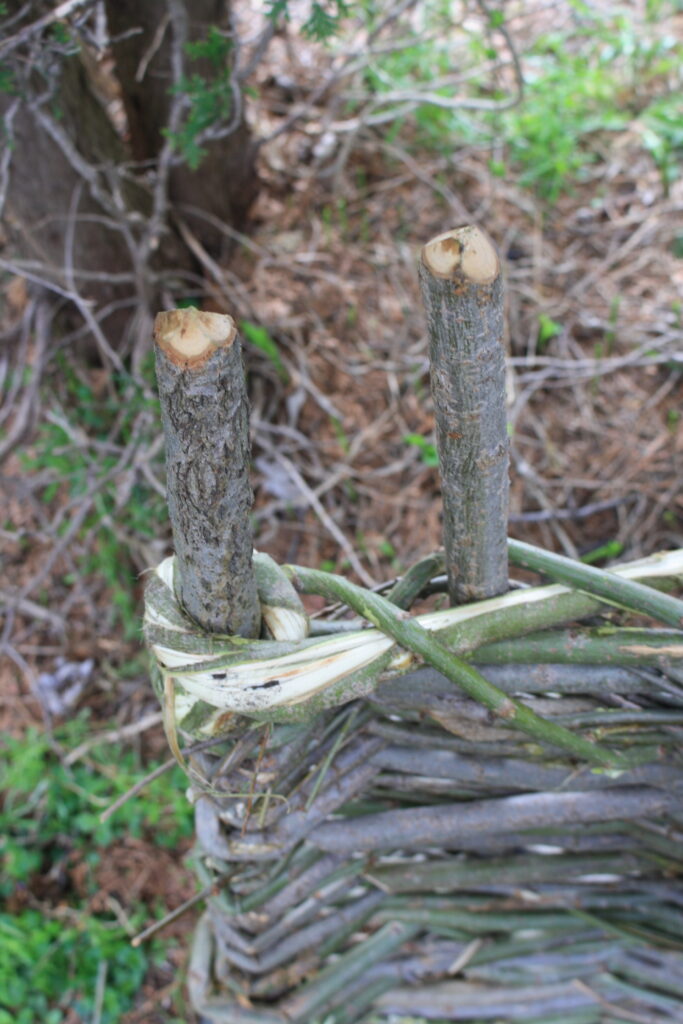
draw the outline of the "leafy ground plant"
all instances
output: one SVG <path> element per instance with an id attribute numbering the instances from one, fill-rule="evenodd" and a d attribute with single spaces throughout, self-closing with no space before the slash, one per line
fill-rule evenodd
<path id="1" fill-rule="evenodd" d="M 5 867 L 0 886 L 0 1024 L 31 1024 L 38 1020 L 52 1024 L 62 1021 L 67 1007 L 78 1021 L 100 1020 L 101 1024 L 117 1024 L 133 1006 L 147 972 L 166 963 L 173 943 L 161 938 L 134 949 L 129 939 L 147 923 L 150 915 L 164 912 L 122 892 L 102 895 L 102 872 L 115 845 L 132 836 L 166 847 L 186 847 L 193 828 L 178 769 L 159 778 L 103 825 L 99 813 L 146 772 L 132 750 L 115 746 L 95 747 L 71 766 L 61 754 L 61 748 L 72 748 L 91 731 L 86 716 L 82 716 L 55 731 L 53 738 L 32 729 L 22 739 L 6 738 L 0 749 L 0 775 L 4 781 L 0 814 L 0 848 Z"/>
<path id="2" fill-rule="evenodd" d="M 404 436 L 404 442 L 408 445 L 418 448 L 420 452 L 422 461 L 427 467 L 437 467 L 439 462 L 437 449 L 435 444 L 427 438 L 419 434 L 412 433 Z"/>
<path id="3" fill-rule="evenodd" d="M 512 177 L 550 203 L 589 177 L 592 167 L 601 162 L 615 132 L 630 131 L 655 162 L 666 189 L 679 176 L 682 147 L 679 110 L 681 102 L 681 43 L 665 28 L 668 5 L 660 4 L 639 23 L 615 6 L 593 7 L 578 1 L 567 5 L 572 13 L 558 27 L 535 29 L 531 7 L 526 14 L 530 25 L 521 28 L 524 18 L 508 19 L 503 8 L 487 8 L 488 27 L 475 22 L 454 25 L 439 0 L 430 0 L 421 6 L 422 28 L 415 42 L 380 55 L 369 63 L 364 75 L 365 88 L 376 97 L 418 97 L 428 82 L 430 99 L 410 110 L 411 145 L 419 152 L 451 152 L 454 138 L 488 155 L 489 172 L 498 177 Z M 511 41 L 524 86 L 518 102 L 505 102 L 506 90 L 491 75 L 491 65 L 508 61 Z M 404 114 L 398 104 L 387 137 L 390 141 L 403 124 Z M 451 83 L 452 67 L 459 67 L 465 87 Z M 500 109 L 486 109 L 486 104 L 498 100 Z"/>
<path id="4" fill-rule="evenodd" d="M 642 35 L 626 16 L 610 18 L 587 9 L 574 33 L 549 33 L 539 38 L 526 59 L 526 96 L 519 106 L 490 121 L 502 130 L 511 167 L 521 169 L 521 182 L 551 201 L 583 178 L 601 155 L 605 134 L 625 130 L 638 118 L 644 127 L 641 133 L 642 144 L 652 155 L 667 186 L 677 176 L 676 155 L 680 156 L 680 120 L 672 116 L 674 107 L 680 105 L 680 93 L 675 95 L 675 81 L 680 86 L 681 45 L 669 36 Z"/>

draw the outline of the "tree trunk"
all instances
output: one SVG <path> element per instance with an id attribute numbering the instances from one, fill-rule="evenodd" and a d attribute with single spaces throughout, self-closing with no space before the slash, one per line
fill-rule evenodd
<path id="1" fill-rule="evenodd" d="M 87 322 L 90 337 L 101 329 L 100 344 L 124 353 L 135 328 L 140 337 L 149 335 L 143 319 L 161 304 L 160 292 L 197 289 L 198 267 L 171 223 L 174 210 L 190 224 L 194 233 L 215 256 L 225 236 L 219 225 L 241 225 L 258 186 L 248 131 L 241 117 L 234 133 L 207 145 L 207 156 L 195 172 L 179 161 L 174 163 L 165 182 L 157 164 L 170 111 L 171 59 L 184 49 L 177 35 L 179 22 L 188 40 L 204 38 L 209 25 L 225 26 L 226 6 L 218 0 L 198 0 L 190 4 L 175 0 L 149 0 L 135 5 L 125 0 L 107 3 L 119 82 L 128 121 L 127 136 L 112 121 L 99 85 L 117 88 L 112 74 L 102 75 L 96 59 L 75 28 L 34 27 L 43 11 L 37 3 L 25 10 L 21 0 L 10 0 L 4 68 L 12 75 L 9 90 L 0 92 L 0 120 L 7 144 L 0 160 L 0 211 L 4 257 L 22 273 L 69 298 L 68 327 Z M 144 244 L 156 193 L 162 188 L 166 197 L 153 245 Z M 146 161 L 138 178 L 131 167 L 131 154 L 136 161 Z M 188 64 L 188 74 L 203 73 L 201 61 Z"/>
<path id="2" fill-rule="evenodd" d="M 164 143 L 163 127 L 168 124 L 172 97 L 174 48 L 205 39 L 212 26 L 228 33 L 230 4 L 224 0 L 196 0 L 177 4 L 170 0 L 106 0 L 107 17 L 117 71 L 128 122 L 131 150 L 136 161 L 156 160 Z M 225 137 L 207 144 L 205 155 L 196 171 L 183 163 L 173 167 L 170 174 L 169 193 L 172 204 L 186 220 L 190 221 L 194 232 L 214 256 L 224 249 L 225 236 L 216 225 L 200 215 L 206 214 L 228 225 L 241 226 L 259 187 L 254 164 L 255 154 L 244 118 L 240 115 L 236 129 Z M 185 50 L 186 75 L 200 75 L 210 82 L 216 70 L 207 59 L 191 59 Z M 202 213 L 192 213 L 191 207 L 199 209 Z"/>
<path id="3" fill-rule="evenodd" d="M 135 290 L 130 253 L 107 201 L 110 194 L 104 174 L 95 167 L 116 167 L 126 158 L 123 145 L 94 91 L 78 54 L 52 62 L 51 97 L 39 97 L 38 90 L 45 92 L 45 83 L 39 73 L 18 84 L 20 95 L 0 94 L 0 117 L 4 117 L 10 144 L 6 197 L 1 222 L 5 238 L 4 255 L 11 260 L 30 261 L 26 273 L 48 283 L 63 293 L 77 294 L 96 311 L 112 310 L 101 319 L 104 332 L 113 340 L 120 340 L 131 311 L 121 307 Z M 143 201 L 141 193 L 128 189 L 125 201 L 134 208 Z M 128 281 L 118 277 L 128 272 Z"/>

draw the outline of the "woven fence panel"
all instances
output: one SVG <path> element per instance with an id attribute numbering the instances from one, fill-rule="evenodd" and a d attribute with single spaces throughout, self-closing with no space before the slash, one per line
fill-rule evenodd
<path id="1" fill-rule="evenodd" d="M 502 688 L 519 693 L 540 714 L 639 754 L 637 768 L 615 771 L 579 766 L 502 724 L 437 673 L 427 669 L 379 685 L 372 696 L 320 715 L 307 724 L 261 725 L 239 720 L 223 745 L 192 756 L 197 839 L 196 866 L 202 882 L 216 885 L 195 939 L 189 981 L 193 1005 L 206 1021 L 316 1024 L 390 1020 L 588 1022 L 630 1020 L 683 1021 L 683 896 L 678 879 L 683 868 L 683 765 L 674 740 L 683 722 L 683 691 L 666 672 L 595 666 L 486 667 L 485 673 Z"/>

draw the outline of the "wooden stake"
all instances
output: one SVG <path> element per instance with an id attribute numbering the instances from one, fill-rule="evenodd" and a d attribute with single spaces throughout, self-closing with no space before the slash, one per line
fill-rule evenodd
<path id="1" fill-rule="evenodd" d="M 252 563 L 253 538 L 250 517 L 253 499 L 249 478 L 250 454 L 248 427 L 248 405 L 240 345 L 235 325 L 230 316 L 187 308 L 158 313 L 154 329 L 157 377 L 166 444 L 167 496 L 176 556 L 175 594 L 188 615 L 209 632 L 255 637 L 260 632 L 260 610 Z"/>
<path id="2" fill-rule="evenodd" d="M 503 340 L 503 284 L 498 255 L 487 235 L 474 225 L 451 230 L 432 239 L 422 250 L 419 273 L 430 338 L 431 381 L 444 506 L 444 539 L 451 602 L 459 604 L 491 597 L 508 590 L 507 535 L 508 493 L 508 442 L 505 400 L 505 356 Z"/>

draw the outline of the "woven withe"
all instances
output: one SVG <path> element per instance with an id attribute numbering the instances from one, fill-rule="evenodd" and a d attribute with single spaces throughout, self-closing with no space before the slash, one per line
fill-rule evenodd
<path id="1" fill-rule="evenodd" d="M 194 672 L 230 676 L 231 666 L 259 659 L 256 648 L 219 650 L 220 639 L 204 637 L 204 652 L 154 671 L 164 711 L 174 746 L 184 741 L 196 818 L 195 866 L 202 884 L 215 886 L 197 930 L 188 977 L 192 1004 L 203 1020 L 224 1024 L 346 1024 L 355 1021 L 516 1021 L 570 1024 L 630 1021 L 683 1021 L 683 760 L 681 756 L 683 697 L 680 633 L 661 635 L 638 628 L 620 641 L 606 665 L 569 663 L 566 653 L 567 636 L 579 647 L 588 634 L 576 629 L 529 664 L 493 664 L 496 644 L 482 641 L 468 655 L 490 682 L 550 721 L 617 754 L 619 767 L 597 767 L 555 746 L 541 743 L 483 707 L 430 667 L 388 677 L 383 664 L 363 695 L 326 709 L 297 707 L 290 721 L 259 721 L 268 711 L 238 712 L 222 702 L 209 713 L 205 691 L 193 719 L 184 685 Z M 148 645 L 170 644 L 173 616 L 187 655 L 187 624 L 165 594 L 166 623 L 147 610 Z M 590 636 L 598 638 L 607 621 L 586 595 L 555 587 L 590 606 L 568 604 L 559 622 L 590 615 Z M 275 655 L 274 641 L 256 641 L 261 656 Z"/>

